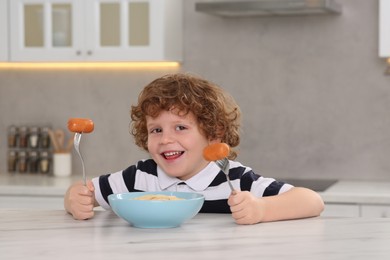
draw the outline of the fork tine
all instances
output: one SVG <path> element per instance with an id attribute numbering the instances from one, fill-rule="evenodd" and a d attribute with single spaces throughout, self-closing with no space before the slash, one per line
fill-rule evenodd
<path id="1" fill-rule="evenodd" d="M 232 192 L 234 192 L 234 187 L 233 187 L 229 176 L 229 172 L 230 164 L 228 159 L 227 158 L 223 158 L 225 159 L 215 161 L 218 166 L 221 170 L 226 176 L 228 183 Z"/>

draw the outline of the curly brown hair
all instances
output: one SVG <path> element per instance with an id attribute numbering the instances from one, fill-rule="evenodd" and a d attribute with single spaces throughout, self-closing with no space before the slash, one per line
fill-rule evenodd
<path id="1" fill-rule="evenodd" d="M 239 145 L 240 139 L 239 133 L 241 113 L 239 107 L 233 98 L 221 88 L 217 85 L 194 75 L 178 73 L 166 75 L 153 81 L 142 90 L 138 98 L 138 104 L 131 107 L 131 134 L 135 137 L 135 144 L 147 151 L 148 134 L 147 127 L 146 116 L 157 117 L 161 111 L 168 111 L 173 109 L 185 114 L 191 112 L 193 113 L 197 120 L 200 131 L 210 140 L 219 139 L 231 147 L 235 147 Z M 232 148 L 229 159 L 236 159 L 237 153 Z"/>

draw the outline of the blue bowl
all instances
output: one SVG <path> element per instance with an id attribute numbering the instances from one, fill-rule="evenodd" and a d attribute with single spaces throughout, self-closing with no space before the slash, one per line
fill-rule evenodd
<path id="1" fill-rule="evenodd" d="M 186 221 L 194 217 L 200 210 L 204 202 L 204 196 L 201 194 L 186 192 L 171 192 L 164 191 L 160 192 L 135 192 L 116 194 L 112 194 L 108 196 L 109 203 L 112 209 L 117 215 L 136 227 L 143 228 L 169 228 L 178 227 Z M 151 194 L 166 195 L 171 196 L 175 196 L 183 200 L 136 200 L 135 198 Z"/>

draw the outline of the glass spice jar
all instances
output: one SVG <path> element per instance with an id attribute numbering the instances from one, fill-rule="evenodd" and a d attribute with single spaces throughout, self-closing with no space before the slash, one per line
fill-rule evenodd
<path id="1" fill-rule="evenodd" d="M 39 170 L 39 161 L 38 152 L 36 151 L 30 151 L 28 155 L 28 171 L 31 173 L 37 173 Z"/>
<path id="2" fill-rule="evenodd" d="M 27 153 L 24 151 L 20 151 L 18 155 L 18 156 L 17 166 L 18 172 L 23 173 L 27 172 Z"/>
<path id="3" fill-rule="evenodd" d="M 41 128 L 40 139 L 39 138 L 40 145 L 38 145 L 42 148 L 49 148 L 50 146 L 50 142 L 49 129 L 51 128 L 47 127 L 43 127 Z"/>
<path id="4" fill-rule="evenodd" d="M 8 172 L 14 172 L 16 171 L 17 161 L 17 152 L 12 150 L 8 152 L 8 156 L 7 165 Z"/>
<path id="5" fill-rule="evenodd" d="M 12 125 L 8 128 L 8 147 L 13 148 L 17 146 L 18 132 L 18 128 L 16 126 Z"/>
<path id="6" fill-rule="evenodd" d="M 39 171 L 42 173 L 49 173 L 50 169 L 50 157 L 48 152 L 46 151 L 42 151 L 39 156 Z"/>
<path id="7" fill-rule="evenodd" d="M 23 126 L 19 127 L 19 147 L 22 148 L 27 148 L 28 146 L 28 128 L 26 126 Z"/>
<path id="8" fill-rule="evenodd" d="M 40 132 L 40 128 L 35 126 L 29 128 L 28 143 L 30 148 L 38 148 L 39 142 Z"/>

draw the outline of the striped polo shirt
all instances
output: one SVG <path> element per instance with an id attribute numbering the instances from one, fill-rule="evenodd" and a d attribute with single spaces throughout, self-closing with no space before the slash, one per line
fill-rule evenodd
<path id="1" fill-rule="evenodd" d="M 136 165 L 133 165 L 122 171 L 97 177 L 92 180 L 95 188 L 95 197 L 100 206 L 106 209 L 110 208 L 107 197 L 111 194 L 140 191 L 167 191 L 194 192 L 203 194 L 205 198 L 204 204 L 200 212 L 207 213 L 231 213 L 230 208 L 227 203 L 228 198 L 231 192 L 225 175 L 215 163 L 211 162 L 201 171 L 190 179 L 183 181 L 177 178 L 168 176 L 152 159 L 139 161 Z M 283 182 L 279 182 L 272 178 L 266 178 L 253 172 L 251 168 L 244 166 L 240 163 L 235 161 L 230 161 L 229 177 L 235 190 L 250 191 L 255 197 L 272 196 L 282 193 L 292 188 L 293 186 Z"/>

